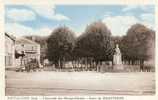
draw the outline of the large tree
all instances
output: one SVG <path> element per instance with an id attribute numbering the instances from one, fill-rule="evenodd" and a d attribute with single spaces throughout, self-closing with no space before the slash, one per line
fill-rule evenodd
<path id="1" fill-rule="evenodd" d="M 95 22 L 87 26 L 87 28 L 86 28 L 84 33 L 79 37 L 78 38 L 76 42 L 75 48 L 74 50 L 76 55 L 80 57 L 89 57 L 93 58 L 96 63 L 97 63 L 101 61 L 107 61 L 112 60 L 113 50 L 113 46 L 111 40 L 111 33 L 109 29 L 107 28 L 105 24 L 100 21 L 96 22 Z"/>
<path id="2" fill-rule="evenodd" d="M 143 25 L 139 24 L 134 24 L 136 25 L 130 26 L 132 27 L 128 29 L 127 34 L 128 35 L 124 36 L 121 42 L 122 46 L 121 44 L 121 50 L 123 54 L 123 58 L 127 60 L 133 64 L 137 61 L 139 61 L 139 64 L 143 64 L 145 60 L 147 60 L 151 58 L 151 54 L 149 52 L 148 54 L 150 47 L 151 49 L 151 43 L 154 43 L 155 37 L 155 32 L 152 30 L 148 28 Z"/>
<path id="3" fill-rule="evenodd" d="M 54 30 L 50 36 L 49 37 L 47 41 L 47 56 L 49 60 L 55 63 L 56 67 L 58 67 L 62 68 L 63 66 L 63 62 L 71 59 L 73 47 L 74 45 L 74 34 L 69 28 L 64 26 L 65 27 L 59 27 L 55 29 Z"/>

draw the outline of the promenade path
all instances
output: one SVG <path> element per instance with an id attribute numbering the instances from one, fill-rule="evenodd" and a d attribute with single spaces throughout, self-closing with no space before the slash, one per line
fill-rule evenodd
<path id="1" fill-rule="evenodd" d="M 39 95 L 48 96 L 55 95 L 53 96 L 62 95 L 68 96 L 75 95 L 126 95 L 154 95 L 155 93 L 155 76 L 153 72 L 141 72 L 121 73 L 107 73 L 87 72 L 53 72 L 49 71 L 33 72 L 28 73 L 26 72 L 22 72 L 6 71 L 6 95 L 15 96 Z"/>

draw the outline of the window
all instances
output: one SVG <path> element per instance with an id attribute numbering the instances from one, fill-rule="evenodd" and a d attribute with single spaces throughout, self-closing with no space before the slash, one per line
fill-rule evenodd
<path id="1" fill-rule="evenodd" d="M 13 59 L 12 61 L 12 55 L 8 55 L 6 56 L 5 57 L 5 65 L 7 66 L 11 66 L 12 64 Z"/>

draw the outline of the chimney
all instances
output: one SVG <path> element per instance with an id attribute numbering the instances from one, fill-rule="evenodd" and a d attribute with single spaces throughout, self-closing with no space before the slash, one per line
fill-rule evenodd
<path id="1" fill-rule="evenodd" d="M 35 42 L 35 37 L 33 36 L 32 35 L 31 40 Z"/>

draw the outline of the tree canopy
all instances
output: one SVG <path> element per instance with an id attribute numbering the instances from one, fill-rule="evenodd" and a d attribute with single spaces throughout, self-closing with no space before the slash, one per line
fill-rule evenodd
<path id="1" fill-rule="evenodd" d="M 47 56 L 49 60 L 54 62 L 56 64 L 60 65 L 61 68 L 62 66 L 62 61 L 71 59 L 72 52 L 74 44 L 74 42 L 75 38 L 73 33 L 69 28 L 64 26 L 65 27 L 59 27 L 55 29 L 49 37 L 47 41 Z"/>
<path id="2" fill-rule="evenodd" d="M 111 33 L 109 29 L 107 28 L 105 24 L 99 21 L 100 22 L 95 22 L 87 26 L 87 28 L 86 28 L 84 33 L 78 38 L 76 42 L 75 51 L 78 56 L 87 57 L 92 57 L 96 60 L 110 60 L 112 56 L 113 48 L 112 50 L 113 46 L 111 40 Z"/>
<path id="3" fill-rule="evenodd" d="M 151 54 L 148 53 L 149 49 L 151 45 L 151 43 L 154 43 L 154 41 L 153 41 L 155 36 L 154 33 L 155 35 L 154 31 L 148 28 L 143 25 L 139 24 L 134 24 L 136 25 L 130 26 L 132 27 L 128 29 L 127 34 L 128 35 L 124 36 L 121 42 L 121 48 L 124 58 L 130 60 L 140 60 L 142 61 L 150 59 Z"/>

